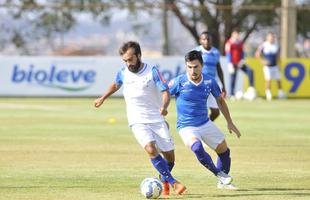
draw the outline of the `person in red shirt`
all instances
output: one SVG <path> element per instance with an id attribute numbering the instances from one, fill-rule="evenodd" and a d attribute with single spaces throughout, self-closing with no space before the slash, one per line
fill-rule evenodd
<path id="1" fill-rule="evenodd" d="M 228 63 L 228 69 L 231 76 L 230 77 L 230 96 L 235 96 L 235 86 L 237 74 L 238 69 L 240 69 L 247 75 L 249 79 L 249 84 L 250 86 L 246 93 L 256 93 L 254 86 L 254 78 L 253 71 L 250 67 L 245 64 L 244 57 L 245 57 L 243 49 L 243 41 L 240 39 L 239 34 L 237 31 L 233 31 L 230 38 L 227 41 L 225 45 L 225 52 Z"/>

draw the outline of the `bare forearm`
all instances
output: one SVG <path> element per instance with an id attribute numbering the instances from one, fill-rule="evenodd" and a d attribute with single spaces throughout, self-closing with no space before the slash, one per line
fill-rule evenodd
<path id="1" fill-rule="evenodd" d="M 231 123 L 232 121 L 228 107 L 225 101 L 222 97 L 218 97 L 220 98 L 217 98 L 217 103 L 219 108 L 227 122 L 227 123 Z"/>
<path id="2" fill-rule="evenodd" d="M 103 94 L 101 98 L 104 100 L 106 99 L 117 91 L 117 90 L 121 87 L 116 84 L 117 83 L 112 83 L 109 87 L 107 91 Z"/>
<path id="3" fill-rule="evenodd" d="M 223 86 L 223 91 L 226 91 L 224 80 L 224 77 L 222 69 L 220 63 L 218 63 L 217 66 L 217 70 L 218 76 Z"/>
<path id="4" fill-rule="evenodd" d="M 170 103 L 170 94 L 168 90 L 164 91 L 162 93 L 162 108 L 167 109 Z"/>

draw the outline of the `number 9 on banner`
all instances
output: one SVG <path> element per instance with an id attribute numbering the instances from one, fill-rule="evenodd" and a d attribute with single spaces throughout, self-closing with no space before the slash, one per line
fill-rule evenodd
<path id="1" fill-rule="evenodd" d="M 292 86 L 289 91 L 291 93 L 295 93 L 302 82 L 305 76 L 305 69 L 302 63 L 293 62 L 288 64 L 287 64 L 285 68 L 285 72 L 284 72 L 286 79 L 292 82 Z M 296 69 L 298 73 L 294 73 L 294 72 Z"/>

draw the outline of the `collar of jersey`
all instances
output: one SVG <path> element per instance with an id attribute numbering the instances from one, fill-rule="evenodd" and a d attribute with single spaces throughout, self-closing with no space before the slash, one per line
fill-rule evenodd
<path id="1" fill-rule="evenodd" d="M 201 44 L 200 48 L 202 53 L 203 52 L 210 53 L 213 47 L 210 48 L 210 50 L 205 49 Z"/>
<path id="2" fill-rule="evenodd" d="M 143 67 L 137 74 L 142 74 L 145 70 L 147 66 L 147 64 L 143 63 L 144 64 Z"/>
<path id="3" fill-rule="evenodd" d="M 186 74 L 187 78 L 189 81 L 190 82 L 196 86 L 200 85 L 203 81 L 203 75 L 201 72 L 201 77 L 202 77 L 200 82 L 198 83 L 193 82 L 190 78 L 187 72 Z"/>

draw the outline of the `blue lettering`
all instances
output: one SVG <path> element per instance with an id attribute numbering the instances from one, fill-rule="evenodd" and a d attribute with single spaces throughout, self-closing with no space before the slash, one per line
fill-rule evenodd
<path id="1" fill-rule="evenodd" d="M 59 82 L 66 83 L 67 81 L 68 72 L 66 71 L 62 70 L 58 72 L 56 76 L 56 78 Z"/>
<path id="2" fill-rule="evenodd" d="M 55 74 L 56 67 L 53 65 L 51 67 L 51 73 L 49 78 L 49 82 L 53 82 L 53 81 Z"/>
<path id="3" fill-rule="evenodd" d="M 76 74 L 74 71 L 72 71 L 70 72 L 73 82 L 77 82 L 79 80 L 83 73 L 80 69 Z"/>
<path id="4" fill-rule="evenodd" d="M 303 80 L 305 76 L 305 70 L 304 66 L 300 63 L 295 62 L 289 63 L 285 68 L 285 72 L 284 72 L 286 79 L 292 82 L 292 86 L 289 92 L 292 93 L 296 92 L 299 86 Z M 295 77 L 292 73 L 292 70 L 295 69 L 299 72 L 298 73 Z"/>
<path id="5" fill-rule="evenodd" d="M 28 82 L 31 82 L 32 78 L 32 75 L 33 71 L 32 71 L 34 66 L 32 65 L 30 65 L 30 69 L 28 75 L 28 79 L 27 77 Z"/>
<path id="6" fill-rule="evenodd" d="M 87 82 L 91 83 L 95 82 L 95 78 L 96 74 L 95 71 L 90 70 L 86 72 L 84 76 L 84 80 Z"/>
<path id="7" fill-rule="evenodd" d="M 12 79 L 13 82 L 22 82 L 25 77 L 26 73 L 22 70 L 20 70 L 18 69 L 18 65 L 14 65 Z"/>
<path id="8" fill-rule="evenodd" d="M 41 70 L 37 70 L 39 71 L 35 72 L 35 76 L 34 77 L 36 81 L 40 83 L 44 83 L 48 75 L 45 71 Z"/>

